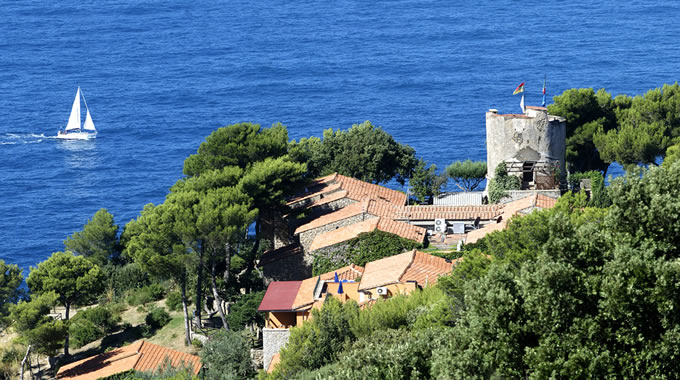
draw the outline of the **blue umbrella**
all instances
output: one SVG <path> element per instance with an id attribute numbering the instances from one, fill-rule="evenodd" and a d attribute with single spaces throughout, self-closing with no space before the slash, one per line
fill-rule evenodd
<path id="1" fill-rule="evenodd" d="M 339 280 L 337 272 L 335 272 L 334 275 L 334 282 L 338 282 Z"/>
<path id="2" fill-rule="evenodd" d="M 338 289 L 337 294 L 342 294 L 344 293 L 342 285 L 342 281 L 341 283 L 340 281 Z"/>

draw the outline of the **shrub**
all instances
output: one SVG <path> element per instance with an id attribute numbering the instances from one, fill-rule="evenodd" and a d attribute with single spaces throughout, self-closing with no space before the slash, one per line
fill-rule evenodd
<path id="1" fill-rule="evenodd" d="M 265 292 L 263 291 L 244 294 L 238 301 L 231 306 L 230 311 L 227 317 L 230 328 L 236 330 L 241 330 L 248 324 L 255 324 L 259 326 L 264 326 L 264 317 L 257 309 L 262 300 Z"/>
<path id="2" fill-rule="evenodd" d="M 495 169 L 495 176 L 489 183 L 489 201 L 492 203 L 498 203 L 502 198 L 506 197 L 508 190 L 519 190 L 521 186 L 519 178 L 513 175 L 508 175 L 505 162 L 501 162 Z"/>
<path id="3" fill-rule="evenodd" d="M 146 304 L 153 301 L 157 301 L 162 299 L 165 295 L 166 291 L 162 284 L 155 283 L 144 287 L 130 294 L 127 299 L 128 304 L 133 306 Z"/>
<path id="4" fill-rule="evenodd" d="M 321 255 L 315 256 L 313 264 L 313 274 L 316 275 L 328 272 L 346 265 L 352 264 L 363 266 L 367 263 L 417 248 L 421 248 L 421 245 L 410 240 L 402 238 L 396 235 L 378 230 L 370 232 L 362 233 L 348 242 L 347 249 L 343 251 L 338 255 Z"/>
<path id="5" fill-rule="evenodd" d="M 220 380 L 225 379 L 244 379 L 253 378 L 255 373 L 250 356 L 250 345 L 244 334 L 238 332 L 221 330 L 206 343 L 200 355 L 205 366 L 205 372 L 206 378 Z"/>
<path id="6" fill-rule="evenodd" d="M 107 334 L 116 330 L 121 319 L 119 313 L 116 313 L 107 307 L 101 306 L 97 306 L 85 310 L 79 311 L 71 320 L 69 328 L 70 337 L 75 347 L 79 347 L 101 338 Z"/>
<path id="7" fill-rule="evenodd" d="M 172 319 L 168 313 L 164 308 L 160 307 L 152 307 L 149 312 L 146 316 L 145 321 L 147 325 L 154 329 L 159 329 L 169 323 L 171 319 Z"/>
<path id="8" fill-rule="evenodd" d="M 150 284 L 149 275 L 144 271 L 135 262 L 121 266 L 113 265 L 105 265 L 102 269 L 107 279 L 108 288 L 112 289 L 116 292 L 115 296 L 120 296 L 130 290 L 141 288 Z"/>
<path id="9" fill-rule="evenodd" d="M 181 294 L 179 291 L 175 291 L 169 293 L 165 301 L 165 303 L 169 310 L 174 311 L 181 311 L 182 309 L 182 303 Z"/>

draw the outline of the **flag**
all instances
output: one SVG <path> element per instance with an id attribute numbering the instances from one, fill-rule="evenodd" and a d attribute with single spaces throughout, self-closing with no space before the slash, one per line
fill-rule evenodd
<path id="1" fill-rule="evenodd" d="M 522 94 L 521 103 L 520 101 L 520 106 L 521 108 L 523 113 L 525 113 L 524 95 L 525 94 Z"/>
<path id="2" fill-rule="evenodd" d="M 515 95 L 519 93 L 523 93 L 524 91 L 524 83 L 523 81 L 520 85 L 519 84 L 515 90 L 514 89 L 513 95 Z"/>
<path id="3" fill-rule="evenodd" d="M 545 107 L 546 103 L 546 81 L 544 76 L 544 80 L 542 92 L 543 95 L 542 100 L 542 106 Z"/>

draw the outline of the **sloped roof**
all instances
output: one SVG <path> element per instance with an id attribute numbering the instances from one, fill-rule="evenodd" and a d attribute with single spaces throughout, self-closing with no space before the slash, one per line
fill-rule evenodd
<path id="1" fill-rule="evenodd" d="M 435 284 L 439 276 L 450 273 L 452 268 L 461 260 L 451 261 L 422 252 L 416 250 L 412 250 L 404 253 L 367 263 L 359 286 L 359 290 L 367 290 L 382 286 L 398 283 L 403 283 L 411 281 L 415 281 L 420 286 Z"/>
<path id="2" fill-rule="evenodd" d="M 483 220 L 487 220 L 492 219 L 501 214 L 505 205 L 488 205 L 466 206 L 444 206 L 422 205 L 416 205 L 412 206 L 405 206 L 396 214 L 395 219 L 402 220 L 433 220 L 437 218 L 443 218 L 449 220 L 473 220 L 478 217 Z"/>
<path id="3" fill-rule="evenodd" d="M 270 283 L 262 300 L 258 308 L 258 311 L 278 311 L 291 310 L 299 289 L 303 281 L 275 281 Z"/>
<path id="4" fill-rule="evenodd" d="M 377 287 L 400 282 L 400 279 L 406 271 L 413 260 L 414 250 L 367 263 L 360 283 L 359 290 L 365 290 Z"/>
<path id="5" fill-rule="evenodd" d="M 379 185 L 373 184 L 353 178 L 338 174 L 336 180 L 340 182 L 342 189 L 347 190 L 349 198 L 357 200 L 368 198 L 390 202 L 396 205 L 402 205 L 406 204 L 407 197 L 405 193 L 390 189 Z"/>
<path id="6" fill-rule="evenodd" d="M 380 218 L 374 217 L 369 219 L 330 231 L 325 232 L 317 235 L 310 246 L 309 250 L 312 251 L 322 248 L 328 247 L 351 239 L 358 236 L 360 233 L 372 231 L 376 229 Z"/>
<path id="7" fill-rule="evenodd" d="M 426 228 L 411 225 L 405 222 L 395 221 L 385 218 L 380 218 L 377 228 L 381 231 L 391 233 L 406 239 L 412 240 L 422 244 L 426 238 Z"/>
<path id="8" fill-rule="evenodd" d="M 199 357 L 140 340 L 129 345 L 62 366 L 57 373 L 57 379 L 82 380 L 93 380 L 132 370 L 141 371 L 154 371 L 168 359 L 173 367 L 178 367 L 182 365 L 193 368 L 193 374 L 198 375 L 202 365 Z"/>
<path id="9" fill-rule="evenodd" d="M 287 204 L 290 205 L 294 205 L 294 204 L 313 197 L 340 189 L 340 184 L 335 182 L 337 174 L 336 173 L 323 177 L 318 178 L 312 181 L 304 187 L 300 193 L 296 196 L 288 200 Z"/>
<path id="10" fill-rule="evenodd" d="M 450 273 L 455 265 L 462 260 L 462 257 L 453 261 L 418 251 L 415 251 L 413 261 L 400 279 L 401 282 L 416 281 L 420 286 L 432 285 L 436 283 L 439 276 Z"/>
<path id="11" fill-rule="evenodd" d="M 298 290 L 294 301 L 292 305 L 291 310 L 299 309 L 311 305 L 314 301 L 314 292 L 318 282 L 325 281 L 333 280 L 336 272 L 338 275 L 338 279 L 351 281 L 355 280 L 363 274 L 365 268 L 352 264 L 333 271 L 329 272 L 303 280 Z"/>
<path id="12" fill-rule="evenodd" d="M 294 235 L 340 221 L 363 213 L 366 209 L 366 202 L 356 202 L 338 210 L 318 217 L 305 224 L 301 225 L 295 230 Z"/>

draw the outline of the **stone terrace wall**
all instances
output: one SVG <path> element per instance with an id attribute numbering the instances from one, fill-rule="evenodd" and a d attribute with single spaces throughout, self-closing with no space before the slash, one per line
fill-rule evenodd
<path id="1" fill-rule="evenodd" d="M 290 329 L 275 329 L 263 328 L 263 343 L 264 359 L 263 366 L 266 371 L 269 365 L 274 354 L 278 353 L 281 348 L 287 343 L 290 335 Z"/>
<path id="2" fill-rule="evenodd" d="M 334 222 L 317 228 L 302 232 L 299 236 L 301 245 L 306 253 L 309 252 L 309 249 L 315 237 L 320 234 L 325 232 L 330 231 L 357 223 L 369 219 L 376 217 L 367 213 L 362 213 L 357 215 Z"/>
<path id="3" fill-rule="evenodd" d="M 306 262 L 304 253 L 299 253 L 269 263 L 263 266 L 263 274 L 266 285 L 272 281 L 295 281 L 307 279 L 312 276 L 312 267 L 311 263 Z"/>

